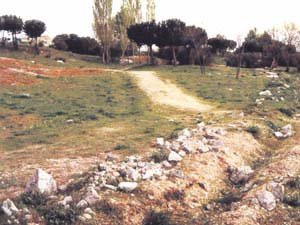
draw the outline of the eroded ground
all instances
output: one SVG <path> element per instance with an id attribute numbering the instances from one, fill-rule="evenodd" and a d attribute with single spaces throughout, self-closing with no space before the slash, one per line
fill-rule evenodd
<path id="1" fill-rule="evenodd" d="M 156 179 L 140 182 L 138 190 L 131 194 L 106 190 L 99 192 L 103 201 L 93 210 L 98 213 L 93 219 L 93 224 L 141 224 L 151 210 L 170 215 L 171 224 L 300 224 L 298 208 L 292 207 L 283 202 L 279 202 L 276 209 L 270 212 L 256 205 L 251 205 L 248 200 L 252 198 L 271 181 L 286 183 L 300 175 L 299 160 L 299 97 L 298 93 L 299 81 L 296 74 L 283 74 L 280 80 L 270 80 L 262 75 L 246 70 L 241 81 L 237 81 L 229 75 L 234 71 L 229 68 L 210 68 L 208 75 L 200 77 L 195 68 L 190 70 L 185 68 L 164 68 L 157 72 L 160 78 L 152 74 L 140 72 L 134 74 L 140 83 L 126 73 L 96 68 L 64 68 L 48 67 L 27 62 L 5 58 L 0 58 L 1 87 L 0 92 L 0 161 L 0 200 L 10 197 L 14 199 L 24 191 L 27 180 L 36 168 L 42 168 L 51 173 L 60 186 L 94 176 L 95 167 L 111 153 L 119 156 L 121 162 L 127 155 L 140 155 L 147 161 L 157 149 L 153 145 L 156 137 L 164 137 L 170 140 L 175 139 L 178 131 L 186 127 L 192 128 L 202 121 L 206 122 L 209 127 L 221 128 L 227 131 L 221 138 L 228 150 L 188 155 L 174 167 L 188 176 L 164 180 Z M 247 183 L 240 186 L 233 185 L 228 178 L 228 167 L 238 167 L 249 164 L 254 170 L 254 176 Z M 272 132 L 276 129 L 289 123 L 293 125 L 293 136 L 286 140 L 276 140 Z M 59 194 L 58 199 L 70 194 L 76 203 L 84 196 L 88 182 L 84 185 Z M 262 105 L 257 104 L 259 92 L 270 88 L 275 97 L 265 98 Z M 184 194 L 169 199 L 168 196 L 179 190 Z M 242 191 L 248 184 L 251 188 L 246 191 Z M 216 110 L 210 112 L 212 104 Z M 212 103 L 203 102 L 203 98 Z M 179 87 L 186 88 L 183 92 Z"/>

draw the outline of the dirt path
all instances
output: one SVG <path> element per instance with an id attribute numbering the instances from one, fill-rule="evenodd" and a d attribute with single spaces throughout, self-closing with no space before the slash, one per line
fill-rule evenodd
<path id="1" fill-rule="evenodd" d="M 178 87 L 170 82 L 161 80 L 154 72 L 148 71 L 133 71 L 129 73 L 131 73 L 136 79 L 140 88 L 147 93 L 147 94 L 151 99 L 154 103 L 171 106 L 182 110 L 186 110 L 200 112 L 205 112 L 210 111 L 213 107 L 207 104 L 202 103 L 196 98 L 185 93 Z"/>

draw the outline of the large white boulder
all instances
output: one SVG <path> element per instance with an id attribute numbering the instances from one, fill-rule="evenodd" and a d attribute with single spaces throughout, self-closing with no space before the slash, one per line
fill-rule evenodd
<path id="1" fill-rule="evenodd" d="M 3 211 L 6 215 L 10 217 L 11 216 L 19 211 L 17 207 L 15 206 L 14 202 L 9 199 L 5 200 L 2 204 L 2 207 L 1 207 Z"/>
<path id="2" fill-rule="evenodd" d="M 269 211 L 271 211 L 276 208 L 276 199 L 272 192 L 271 192 L 264 190 L 257 193 L 257 198 L 259 202 L 262 207 Z"/>
<path id="3" fill-rule="evenodd" d="M 125 192 L 131 192 L 137 188 L 138 184 L 135 182 L 121 182 L 120 184 L 119 182 L 118 189 Z"/>
<path id="4" fill-rule="evenodd" d="M 173 151 L 171 151 L 168 157 L 168 161 L 173 162 L 178 162 L 182 160 L 182 157 L 177 153 Z"/>
<path id="5" fill-rule="evenodd" d="M 51 194 L 56 192 L 57 190 L 57 186 L 56 182 L 50 174 L 46 172 L 41 169 L 37 169 L 35 172 L 35 173 L 28 182 L 26 186 L 25 192 L 34 193 L 36 192 L 47 195 L 51 195 Z"/>

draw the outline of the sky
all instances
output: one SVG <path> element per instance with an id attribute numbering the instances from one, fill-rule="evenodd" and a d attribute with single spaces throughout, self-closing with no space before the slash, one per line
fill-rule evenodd
<path id="1" fill-rule="evenodd" d="M 228 38 L 236 40 L 238 36 L 245 36 L 249 30 L 255 27 L 260 31 L 268 30 L 275 26 L 278 26 L 288 22 L 293 22 L 300 25 L 300 17 L 299 12 L 300 4 L 299 0 L 223 0 L 156 0 L 157 9 L 156 12 L 157 21 L 165 20 L 171 18 L 177 18 L 183 20 L 188 25 L 195 25 L 206 29 L 210 38 L 220 33 Z M 46 35 L 53 37 L 58 34 L 67 33 L 75 33 L 81 36 L 94 36 L 92 28 L 92 10 L 93 0 L 0 0 L 0 15 L 9 14 L 14 14 L 23 18 L 23 20 L 34 19 L 38 19 L 44 21 L 47 27 Z M 122 0 L 114 0 L 114 12 L 118 11 Z M 145 8 L 146 0 L 142 0 Z"/>

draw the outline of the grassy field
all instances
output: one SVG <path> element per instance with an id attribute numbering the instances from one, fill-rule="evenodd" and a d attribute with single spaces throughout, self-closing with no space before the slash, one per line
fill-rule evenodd
<path id="1" fill-rule="evenodd" d="M 175 131 L 183 127 L 189 123 L 187 113 L 156 106 L 152 104 L 141 90 L 135 84 L 129 76 L 121 73 L 107 73 L 98 76 L 76 77 L 42 78 L 39 83 L 29 86 L 23 86 L 1 87 L 0 92 L 0 110 L 1 114 L 0 123 L 3 128 L 0 143 L 1 148 L 7 151 L 11 151 L 34 145 L 48 145 L 58 149 L 73 148 L 86 149 L 76 155 L 86 155 L 100 151 L 124 150 L 129 153 L 140 152 L 153 141 L 155 137 L 171 135 Z"/>
<path id="2" fill-rule="evenodd" d="M 242 78 L 238 80 L 235 77 L 236 69 L 223 66 L 217 66 L 207 67 L 205 75 L 201 75 L 200 72 L 199 67 L 193 66 L 181 66 L 179 67 L 165 66 L 163 67 L 142 68 L 146 70 L 155 70 L 162 78 L 169 79 L 195 95 L 213 103 L 216 103 L 223 108 L 231 109 L 232 110 L 239 109 L 247 111 L 268 112 L 275 110 L 290 111 L 294 113 L 299 112 L 300 108 L 300 95 L 299 91 L 300 85 L 300 74 L 294 74 L 280 73 L 280 79 L 271 79 L 262 74 L 258 71 L 253 69 L 242 69 Z M 264 98 L 263 104 L 259 105 L 255 104 L 257 99 L 263 98 L 263 96 L 259 96 L 259 92 L 266 90 L 270 90 L 274 96 Z"/>

